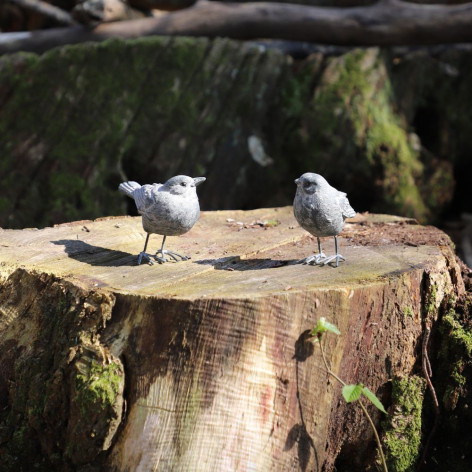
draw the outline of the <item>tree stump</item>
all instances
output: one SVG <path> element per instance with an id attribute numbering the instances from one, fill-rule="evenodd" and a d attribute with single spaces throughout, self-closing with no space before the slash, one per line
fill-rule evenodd
<path id="1" fill-rule="evenodd" d="M 322 316 L 339 327 L 341 335 L 326 335 L 326 351 L 333 370 L 348 383 L 362 382 L 390 407 L 391 379 L 418 373 L 423 327 L 434 320 L 443 298 L 465 290 L 448 236 L 435 228 L 419 226 L 412 220 L 392 216 L 363 214 L 349 221 L 340 237 L 340 252 L 348 259 L 337 267 L 300 265 L 296 261 L 315 252 L 317 242 L 296 224 L 290 207 L 247 211 L 203 212 L 197 225 L 185 236 L 168 238 L 166 248 L 193 256 L 188 262 L 136 266 L 137 254 L 142 250 L 145 236 L 139 217 L 117 217 L 66 224 L 44 229 L 2 230 L 0 250 L 0 446 L 6 470 L 56 470 L 261 471 L 332 470 L 348 462 L 350 471 L 364 470 L 376 460 L 372 433 L 358 406 L 342 402 L 340 388 L 327 377 L 318 348 L 309 340 L 309 332 Z M 148 250 L 157 250 L 162 240 L 153 234 Z M 332 238 L 324 240 L 325 254 L 334 251 Z M 369 406 L 377 426 L 383 415 Z"/>

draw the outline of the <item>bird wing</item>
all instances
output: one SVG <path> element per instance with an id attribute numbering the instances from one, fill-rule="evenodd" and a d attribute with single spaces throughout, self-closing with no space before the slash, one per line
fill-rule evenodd
<path id="1" fill-rule="evenodd" d="M 151 210 L 158 202 L 159 189 L 163 185 L 154 183 L 153 185 L 147 184 L 142 186 L 133 193 L 137 208 L 139 213 L 143 214 Z"/>
<path id="2" fill-rule="evenodd" d="M 339 206 L 340 206 L 343 218 L 350 218 L 355 216 L 356 214 L 355 210 L 352 208 L 347 197 L 347 194 L 343 192 L 338 191 L 339 197 Z"/>

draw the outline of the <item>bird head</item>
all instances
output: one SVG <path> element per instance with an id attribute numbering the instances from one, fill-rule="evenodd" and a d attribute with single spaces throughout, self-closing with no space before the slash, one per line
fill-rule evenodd
<path id="1" fill-rule="evenodd" d="M 303 174 L 302 176 L 295 180 L 297 187 L 297 191 L 301 191 L 302 193 L 311 195 L 328 184 L 326 180 L 322 176 L 318 174 L 308 172 Z"/>
<path id="2" fill-rule="evenodd" d="M 196 194 L 196 187 L 207 179 L 204 177 L 198 177 L 194 178 L 187 176 L 183 175 L 179 175 L 171 178 L 163 185 L 173 194 L 180 195 L 185 195 Z"/>

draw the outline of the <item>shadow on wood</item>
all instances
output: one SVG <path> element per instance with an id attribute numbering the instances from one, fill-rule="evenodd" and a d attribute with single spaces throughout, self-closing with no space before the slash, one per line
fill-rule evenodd
<path id="1" fill-rule="evenodd" d="M 174 250 L 193 256 L 191 261 L 150 266 L 134 264 L 145 239 L 140 218 L 118 217 L 86 222 L 77 222 L 39 230 L 1 230 L 0 263 L 0 390 L 9 396 L 0 415 L 0 440 L 4 453 L 5 470 L 27 469 L 39 464 L 50 470 L 74 470 L 85 465 L 108 470 L 230 471 L 264 471 L 333 470 L 353 451 L 351 471 L 363 470 L 376 459 L 371 432 L 359 409 L 342 401 L 339 387 L 330 383 L 318 350 L 314 350 L 307 335 L 322 315 L 338 326 L 342 335 L 326 337 L 326 353 L 333 370 L 350 383 L 363 382 L 388 405 L 390 384 L 394 376 L 407 378 L 419 371 L 423 326 L 437 318 L 441 304 L 452 295 L 459 296 L 465 289 L 448 237 L 435 228 L 416 225 L 411 220 L 383 215 L 359 215 L 347 224 L 339 240 L 346 259 L 339 268 L 308 266 L 294 263 L 314 251 L 317 243 L 295 223 L 291 207 L 250 211 L 205 212 L 190 233 L 171 239 Z M 227 220 L 278 220 L 277 226 L 237 228 Z M 377 426 L 383 418 L 377 411 L 370 411 Z"/>

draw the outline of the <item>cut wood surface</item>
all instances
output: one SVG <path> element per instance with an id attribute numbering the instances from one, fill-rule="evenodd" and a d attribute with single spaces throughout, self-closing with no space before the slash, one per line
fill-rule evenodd
<path id="1" fill-rule="evenodd" d="M 136 266 L 137 254 L 142 250 L 145 235 L 138 217 L 118 217 L 65 224 L 48 229 L 0 230 L 0 270 L 2 289 L 0 297 L 0 359 L 3 367 L 0 388 L 9 391 L 9 407 L 18 413 L 6 422 L 7 442 L 13 443 L 15 429 L 22 420 L 27 425 L 29 444 L 37 444 L 38 456 L 55 468 L 102 464 L 107 470 L 246 471 L 332 470 L 355 450 L 356 458 L 350 470 L 363 470 L 376 457 L 369 441 L 372 435 L 358 407 L 341 403 L 339 387 L 329 383 L 318 352 L 306 336 L 322 315 L 339 327 L 342 336 L 328 336 L 326 348 L 333 370 L 349 383 L 363 382 L 388 405 L 388 384 L 394 376 L 410 376 L 417 365 L 423 324 L 448 294 L 464 291 L 448 236 L 434 228 L 417 225 L 413 220 L 383 215 L 359 215 L 347 224 L 340 238 L 340 252 L 348 259 L 337 268 L 302 265 L 296 261 L 313 253 L 317 242 L 296 224 L 290 207 L 247 211 L 203 212 L 197 225 L 185 236 L 168 238 L 165 247 L 193 257 L 186 262 Z M 87 373 L 98 368 L 93 364 L 117 366 L 110 409 L 88 412 L 83 403 L 78 404 Z M 20 367 L 42 358 L 48 350 L 54 350 L 54 359 L 42 374 L 38 395 L 28 400 L 28 414 L 19 412 Z M 68 330 L 61 345 L 56 342 L 60 331 L 45 331 L 45 325 Z M 148 250 L 159 249 L 161 238 L 153 234 Z M 77 312 L 76 329 L 64 324 L 70 315 Z M 333 253 L 332 238 L 323 239 L 325 253 Z M 61 421 L 49 419 L 53 407 L 60 408 Z M 31 406 L 37 397 L 45 398 L 36 411 Z M 372 411 L 376 424 L 380 424 L 380 412 Z M 59 388 L 59 376 L 68 386 Z"/>
<path id="2" fill-rule="evenodd" d="M 305 290 L 316 287 L 341 286 L 361 281 L 370 282 L 394 272 L 407 270 L 441 253 L 435 245 L 420 245 L 416 246 L 389 244 L 388 231 L 384 229 L 385 244 L 375 246 L 348 244 L 346 240 L 340 238 L 340 250 L 348 259 L 348 264 L 341 264 L 341 270 L 323 270 L 296 264 L 298 260 L 316 252 L 316 243 L 296 222 L 291 211 L 286 208 L 261 210 L 249 212 L 229 211 L 203 213 L 199 222 L 186 236 L 167 238 L 166 248 L 192 256 L 191 262 L 137 267 L 137 255 L 143 248 L 146 233 L 142 229 L 140 217 L 116 217 L 61 225 L 47 229 L 3 230 L 0 260 L 11 268 L 25 266 L 29 269 L 51 273 L 60 277 L 87 280 L 93 285 L 124 293 L 195 298 L 214 296 L 237 297 L 270 294 L 287 290 Z M 163 238 L 154 234 L 150 240 L 150 248 L 157 252 Z M 326 237 L 324 245 L 328 254 L 334 250 L 334 240 Z M 390 220 L 391 225 L 409 220 L 385 216 L 381 221 Z M 413 231 L 422 226 L 411 226 L 407 229 Z M 345 232 L 351 227 L 348 223 Z"/>

